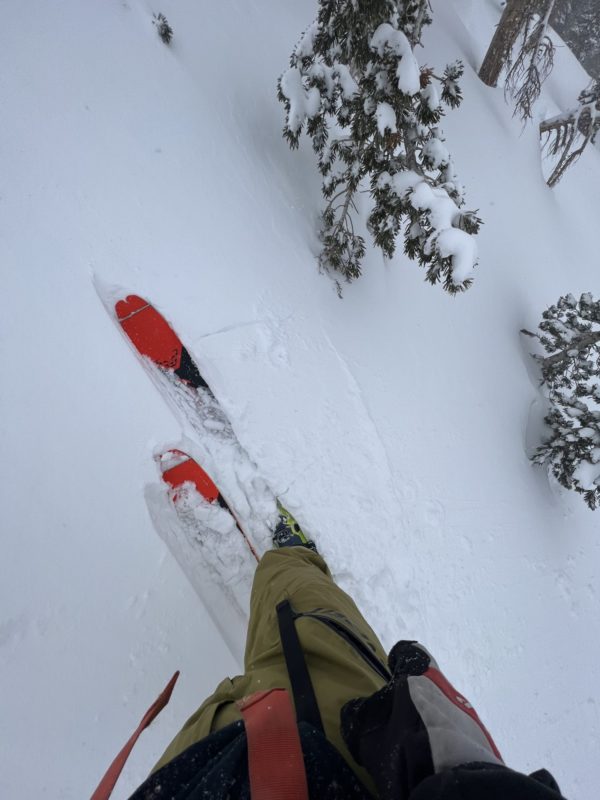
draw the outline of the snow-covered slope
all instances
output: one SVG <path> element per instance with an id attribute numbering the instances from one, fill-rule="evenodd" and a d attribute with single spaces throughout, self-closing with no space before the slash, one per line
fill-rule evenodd
<path id="1" fill-rule="evenodd" d="M 273 89 L 295 40 L 314 15 L 313 1 L 200 4 L 192 0 L 26 3 L 12 1 L 4 7 L 0 69 L 4 119 L 0 134 L 0 190 L 2 392 L 0 481 L 4 522 L 0 595 L 0 684 L 3 736 L 0 790 L 3 797 L 84 798 L 175 668 L 184 673 L 170 707 L 144 736 L 115 796 L 126 798 L 182 723 L 223 676 L 238 669 L 207 614 L 151 525 L 144 502 L 144 485 L 156 479 L 153 451 L 180 438 L 178 423 L 134 360 L 98 299 L 91 277 L 132 289 L 152 300 L 172 320 L 200 362 L 249 454 L 311 535 L 388 647 L 399 637 L 417 637 L 433 651 L 451 680 L 474 702 L 511 767 L 552 769 L 570 799 L 592 797 L 598 741 L 598 518 L 576 497 L 556 492 L 527 459 L 528 436 L 542 413 L 518 329 L 535 326 L 543 309 L 563 292 L 597 291 L 600 156 L 591 148 L 553 193 L 543 185 L 535 125 L 522 132 L 498 90 L 485 88 L 474 75 L 498 16 L 497 3 L 437 0 L 420 62 L 438 66 L 462 56 L 466 63 L 463 106 L 444 120 L 447 140 L 472 206 L 481 209 L 480 262 L 474 288 L 454 299 L 423 283 L 421 270 L 399 254 L 391 264 L 370 250 L 362 279 L 337 298 L 332 282 L 316 271 L 315 219 L 321 200 L 312 150 L 289 151 L 281 137 L 282 112 Z M 542 111 L 564 101 L 580 68 L 562 51 L 561 62 L 541 100 Z M 170 48 L 161 43 L 152 24 L 152 13 L 164 12 L 176 34 Z"/>

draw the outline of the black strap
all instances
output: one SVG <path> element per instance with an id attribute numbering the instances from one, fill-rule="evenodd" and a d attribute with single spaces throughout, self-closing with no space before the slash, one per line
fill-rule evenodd
<path id="1" fill-rule="evenodd" d="M 323 725 L 315 694 L 296 629 L 295 624 L 296 615 L 288 599 L 276 605 L 279 629 L 282 646 L 295 704 L 297 722 L 306 722 L 316 729 L 324 732 Z"/>

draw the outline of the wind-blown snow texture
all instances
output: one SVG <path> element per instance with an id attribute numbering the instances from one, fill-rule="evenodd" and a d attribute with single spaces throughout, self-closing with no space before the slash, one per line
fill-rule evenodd
<path id="1" fill-rule="evenodd" d="M 520 770 L 550 767 L 571 799 L 594 797 L 599 740 L 598 519 L 577 497 L 556 491 L 526 457 L 543 413 L 518 329 L 536 327 L 541 311 L 563 293 L 597 292 L 598 151 L 592 147 L 553 193 L 543 185 L 535 124 L 522 132 L 499 90 L 484 87 L 474 75 L 499 16 L 496 2 L 436 0 L 420 63 L 439 64 L 465 58 L 464 104 L 443 121 L 446 143 L 485 223 L 479 236 L 480 263 L 474 287 L 453 299 L 423 283 L 423 272 L 399 253 L 391 264 L 369 250 L 362 279 L 345 289 L 343 302 L 315 267 L 319 180 L 310 146 L 291 153 L 281 136 L 282 114 L 274 90 L 291 48 L 315 13 L 312 1 L 202 4 L 191 0 L 24 3 L 4 3 L 0 63 L 2 95 L 0 219 L 2 251 L 2 365 L 0 482 L 4 525 L 0 612 L 0 683 L 3 734 L 0 793 L 4 798 L 85 798 L 175 668 L 183 672 L 170 707 L 143 737 L 115 795 L 122 799 L 139 782 L 186 717 L 236 664 L 148 517 L 143 486 L 157 480 L 153 453 L 180 440 L 183 432 L 108 317 L 94 290 L 92 275 L 147 296 L 177 326 L 234 423 L 240 440 L 271 486 L 319 544 L 342 585 L 351 592 L 388 647 L 399 637 L 420 638 L 435 654 L 448 676 L 474 702 L 510 765 Z M 547 117 L 570 105 L 586 77 L 564 48 L 536 111 Z M 175 30 L 170 48 L 161 43 L 151 20 L 160 10 Z"/>

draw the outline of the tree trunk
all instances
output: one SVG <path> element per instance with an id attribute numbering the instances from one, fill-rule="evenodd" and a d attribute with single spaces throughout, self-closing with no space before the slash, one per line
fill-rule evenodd
<path id="1" fill-rule="evenodd" d="M 507 0 L 506 6 L 479 71 L 479 77 L 488 86 L 495 87 L 503 68 L 510 57 L 514 45 L 528 17 L 536 8 L 539 3 L 534 0 Z"/>
<path id="2" fill-rule="evenodd" d="M 426 7 L 428 3 L 428 0 L 422 0 L 414 30 L 411 39 L 411 45 L 413 49 L 420 43 L 424 16 L 425 16 Z"/>

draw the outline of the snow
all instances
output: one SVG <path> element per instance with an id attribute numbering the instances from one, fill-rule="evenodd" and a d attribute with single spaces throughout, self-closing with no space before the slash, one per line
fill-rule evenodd
<path id="1" fill-rule="evenodd" d="M 318 22 L 315 20 L 312 24 L 308 26 L 295 49 L 295 52 L 299 59 L 308 58 L 314 55 L 315 39 L 318 33 L 319 27 Z"/>
<path id="2" fill-rule="evenodd" d="M 574 479 L 579 482 L 584 489 L 594 489 L 600 480 L 600 466 L 596 463 L 592 463 L 588 461 L 582 461 L 573 472 Z"/>
<path id="3" fill-rule="evenodd" d="M 281 91 L 290 102 L 290 108 L 288 116 L 288 126 L 292 132 L 297 133 L 307 115 L 310 119 L 318 113 L 320 105 L 320 93 L 316 86 L 305 90 L 300 70 L 294 67 L 285 71 L 281 78 Z"/>
<path id="4" fill-rule="evenodd" d="M 466 206 L 480 208 L 479 267 L 473 288 L 454 299 L 424 283 L 422 270 L 399 253 L 390 264 L 369 248 L 361 280 L 345 288 L 343 301 L 315 265 L 320 182 L 308 141 L 292 153 L 281 136 L 282 112 L 274 88 L 298 35 L 315 15 L 312 2 L 275 3 L 203 6 L 190 0 L 164 0 L 160 7 L 175 31 L 170 47 L 159 40 L 147 5 L 137 0 L 103 3 L 6 3 L 1 53 L 4 123 L 0 132 L 2 235 L 0 486 L 4 525 L 0 613 L 0 686 L 4 739 L 0 762 L 1 796 L 85 798 L 175 669 L 183 671 L 170 705 L 143 735 L 114 795 L 127 798 L 192 711 L 238 665 L 148 514 L 145 496 L 159 485 L 154 454 L 196 438 L 164 403 L 98 299 L 91 275 L 147 296 L 171 319 L 199 362 L 261 475 L 317 541 L 338 580 L 353 596 L 388 648 L 399 637 L 423 640 L 455 686 L 474 704 L 510 766 L 520 770 L 550 768 L 571 800 L 594 797 L 600 726 L 597 692 L 600 541 L 596 514 L 528 462 L 528 446 L 545 410 L 519 328 L 535 329 L 543 310 L 565 293 L 596 292 L 600 154 L 590 147 L 553 192 L 543 184 L 535 124 L 523 131 L 498 90 L 482 86 L 475 74 L 498 19 L 498 2 L 433 2 L 434 25 L 425 30 L 421 62 L 437 66 L 464 58 L 463 105 L 443 119 L 446 144 L 468 189 Z M 564 47 L 536 110 L 541 119 L 569 107 L 587 79 Z"/>
<path id="5" fill-rule="evenodd" d="M 394 190 L 398 196 L 402 198 L 415 189 L 419 184 L 423 182 L 423 178 L 417 173 L 411 170 L 407 170 L 395 174 L 392 179 L 388 173 L 382 173 L 381 182 L 391 180 Z"/>
<path id="6" fill-rule="evenodd" d="M 371 40 L 371 48 L 381 56 L 388 50 L 399 58 L 396 74 L 400 91 L 411 96 L 417 94 L 420 90 L 420 72 L 418 63 L 413 53 L 409 42 L 405 35 L 388 23 L 383 23 L 375 31 Z"/>
<path id="7" fill-rule="evenodd" d="M 350 100 L 354 95 L 358 93 L 359 89 L 358 85 L 352 76 L 347 66 L 343 64 L 336 64 L 336 65 L 333 71 L 341 88 L 342 95 L 346 100 Z"/>
<path id="8" fill-rule="evenodd" d="M 422 152 L 429 162 L 431 162 L 432 168 L 440 168 L 447 165 L 450 160 L 450 154 L 447 147 L 444 144 L 442 140 L 436 137 L 432 137 L 425 145 Z"/>
<path id="9" fill-rule="evenodd" d="M 437 110 L 441 104 L 440 96 L 436 84 L 432 79 L 421 92 L 421 95 L 427 104 L 429 108 L 433 111 Z"/>
<path id="10" fill-rule="evenodd" d="M 438 234 L 435 241 L 442 257 L 451 257 L 452 263 L 452 274 L 453 282 L 457 285 L 472 277 L 477 258 L 477 247 L 474 237 L 457 228 L 445 228 Z"/>
<path id="11" fill-rule="evenodd" d="M 383 102 L 379 102 L 375 110 L 375 116 L 378 130 L 380 135 L 384 136 L 387 131 L 394 133 L 397 131 L 396 120 L 396 116 L 394 110 L 390 104 Z"/>

